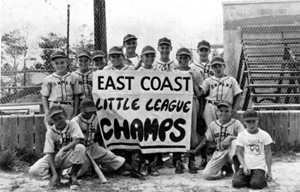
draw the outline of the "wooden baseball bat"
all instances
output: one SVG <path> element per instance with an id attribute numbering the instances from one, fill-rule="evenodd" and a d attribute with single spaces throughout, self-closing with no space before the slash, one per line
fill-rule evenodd
<path id="1" fill-rule="evenodd" d="M 100 169 L 99 167 L 91 156 L 87 150 L 86 153 L 86 154 L 90 161 L 97 175 L 102 183 L 108 183 L 108 182 L 104 175 Z"/>

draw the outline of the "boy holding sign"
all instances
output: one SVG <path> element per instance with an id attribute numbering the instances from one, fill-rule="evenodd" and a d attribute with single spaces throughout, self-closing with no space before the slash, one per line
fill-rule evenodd
<path id="1" fill-rule="evenodd" d="M 133 65 L 129 65 L 125 64 L 124 54 L 122 48 L 117 46 L 113 46 L 109 51 L 109 58 L 111 62 L 111 65 L 106 66 L 102 69 L 105 70 L 118 70 L 122 71 L 129 70 L 135 70 Z"/>

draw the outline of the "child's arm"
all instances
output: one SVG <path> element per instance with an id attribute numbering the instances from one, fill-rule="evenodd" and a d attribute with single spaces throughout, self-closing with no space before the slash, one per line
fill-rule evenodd
<path id="1" fill-rule="evenodd" d="M 231 144 L 232 140 L 234 140 L 238 137 L 234 136 L 227 136 L 223 141 L 221 144 L 221 145 L 223 148 L 224 149 L 228 149 Z"/>
<path id="2" fill-rule="evenodd" d="M 54 161 L 55 155 L 54 153 L 50 153 L 46 154 L 48 158 L 47 157 L 49 165 L 49 166 L 51 170 L 52 176 L 49 182 L 48 187 L 51 188 L 58 184 L 59 184 L 59 177 L 57 171 L 56 173 L 55 165 Z"/>
<path id="3" fill-rule="evenodd" d="M 72 118 L 76 116 L 77 114 L 78 116 L 79 108 L 78 110 L 79 106 L 79 95 L 74 95 L 74 112 Z"/>
<path id="4" fill-rule="evenodd" d="M 234 97 L 236 97 L 236 101 L 233 108 L 232 112 L 232 116 L 234 116 L 238 110 L 240 106 L 241 100 L 242 100 L 241 93 L 238 94 Z"/>
<path id="5" fill-rule="evenodd" d="M 243 171 L 245 175 L 250 175 L 251 173 L 249 169 L 247 167 L 245 163 L 244 156 L 244 147 L 240 146 L 237 145 L 236 147 L 238 159 L 241 164 L 243 168 Z"/>
<path id="6" fill-rule="evenodd" d="M 193 150 L 188 150 L 188 152 L 194 154 L 201 149 L 208 143 L 209 143 L 209 142 L 206 137 L 205 137 L 199 145 Z"/>
<path id="7" fill-rule="evenodd" d="M 48 114 L 49 109 L 49 105 L 48 98 L 47 96 L 42 96 L 42 103 L 44 110 L 45 114 Z"/>
<path id="8" fill-rule="evenodd" d="M 271 144 L 267 145 L 266 144 L 265 148 L 266 162 L 268 170 L 267 173 L 267 180 L 269 183 L 272 179 L 271 169 L 272 159 Z"/>

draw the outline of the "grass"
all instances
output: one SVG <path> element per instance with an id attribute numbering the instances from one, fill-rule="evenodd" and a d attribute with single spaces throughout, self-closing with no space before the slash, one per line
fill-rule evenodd
<path id="1" fill-rule="evenodd" d="M 11 170 L 13 168 L 14 164 L 15 157 L 14 150 L 9 149 L 5 149 L 7 150 L 0 151 L 0 169 L 4 170 L 5 171 Z"/>

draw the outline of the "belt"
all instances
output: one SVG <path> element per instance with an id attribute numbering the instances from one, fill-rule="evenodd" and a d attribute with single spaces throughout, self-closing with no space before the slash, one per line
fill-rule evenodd
<path id="1" fill-rule="evenodd" d="M 53 103 L 59 104 L 72 105 L 73 103 L 74 102 L 61 101 L 53 101 Z"/>
<path id="2" fill-rule="evenodd" d="M 214 105 L 218 105 L 219 102 L 210 100 L 207 100 L 207 102 L 213 104 Z"/>

